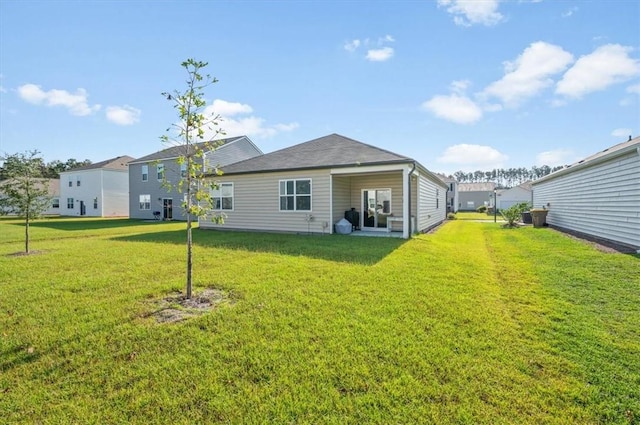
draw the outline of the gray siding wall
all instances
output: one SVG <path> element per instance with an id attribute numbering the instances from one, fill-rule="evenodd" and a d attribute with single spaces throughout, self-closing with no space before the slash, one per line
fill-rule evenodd
<path id="1" fill-rule="evenodd" d="M 446 219 L 446 209 L 447 189 L 436 184 L 424 176 L 419 176 L 417 187 L 418 186 L 420 195 L 417 204 L 419 208 L 417 216 L 416 231 L 422 231 L 434 227 Z"/>
<path id="2" fill-rule="evenodd" d="M 221 225 L 215 224 L 208 220 L 200 221 L 200 228 L 219 228 L 304 233 L 308 232 L 319 233 L 330 233 L 330 201 L 329 197 L 330 177 L 328 170 L 308 170 L 300 171 L 253 174 L 249 175 L 223 176 L 217 179 L 220 183 L 229 182 L 234 184 L 234 211 L 225 211 L 225 222 Z M 279 186 L 279 180 L 298 179 L 308 178 L 312 179 L 312 211 L 280 211 Z M 310 213 L 314 219 L 308 223 L 304 218 Z"/>
<path id="3" fill-rule="evenodd" d="M 157 164 L 155 162 L 130 164 L 129 167 L 129 217 L 135 219 L 153 219 L 153 211 L 162 211 L 163 206 L 162 199 L 171 197 L 173 205 L 173 220 L 186 220 L 186 216 L 183 215 L 180 205 L 183 199 L 184 195 L 175 191 L 170 192 L 165 188 L 161 187 L 162 181 L 157 180 L 157 165 L 163 164 L 166 179 L 171 182 L 177 182 L 180 178 L 180 165 L 174 159 L 161 161 Z M 149 210 L 140 210 L 139 206 L 140 204 L 139 200 L 141 194 L 149 194 L 151 199 L 151 206 Z M 148 181 L 142 181 L 142 166 L 147 164 L 149 173 Z"/>
<path id="4" fill-rule="evenodd" d="M 640 156 L 635 152 L 618 158 L 551 179 L 533 185 L 533 204 L 536 209 L 549 204 L 549 212 L 547 216 L 547 222 L 552 225 L 635 246 L 640 248 Z"/>
<path id="5" fill-rule="evenodd" d="M 493 196 L 493 192 L 466 192 L 462 191 L 458 193 L 459 211 L 473 211 L 480 206 L 485 205 L 491 205 L 491 196 Z M 472 208 L 467 206 L 468 201 L 474 201 L 474 207 Z"/>
<path id="6" fill-rule="evenodd" d="M 227 165 L 244 160 L 249 159 L 262 154 L 262 152 L 257 149 L 253 143 L 252 143 L 245 137 L 223 146 L 205 155 L 208 165 L 212 167 L 222 167 L 224 172 L 224 166 Z"/>

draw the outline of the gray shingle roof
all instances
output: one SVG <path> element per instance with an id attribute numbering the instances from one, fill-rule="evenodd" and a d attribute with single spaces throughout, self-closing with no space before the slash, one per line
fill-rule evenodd
<path id="1" fill-rule="evenodd" d="M 394 153 L 336 134 L 326 136 L 276 151 L 222 167 L 223 174 L 242 174 L 260 172 L 338 167 L 374 165 L 409 162 L 413 162 L 411 158 Z"/>
<path id="2" fill-rule="evenodd" d="M 458 186 L 458 192 L 473 192 L 477 191 L 484 192 L 492 192 L 496 187 L 496 183 L 490 182 L 483 182 L 479 183 L 460 183 Z"/>
<path id="3" fill-rule="evenodd" d="M 82 171 L 86 170 L 97 169 L 123 170 L 127 170 L 127 164 L 135 159 L 129 156 L 125 156 L 121 156 L 96 163 L 72 169 L 67 171 L 68 172 Z"/>
<path id="4" fill-rule="evenodd" d="M 139 162 L 147 162 L 165 159 L 177 158 L 183 155 L 182 149 L 184 148 L 184 145 L 177 146 L 173 146 L 151 154 L 136 159 L 132 162 L 138 163 Z M 237 136 L 239 137 L 234 137 L 207 142 L 193 144 L 201 149 L 203 149 L 207 143 L 213 146 L 218 147 L 242 138 L 246 136 Z"/>

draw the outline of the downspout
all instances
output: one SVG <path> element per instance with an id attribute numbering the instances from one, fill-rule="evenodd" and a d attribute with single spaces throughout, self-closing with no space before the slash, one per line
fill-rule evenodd
<path id="1" fill-rule="evenodd" d="M 409 171 L 407 176 L 408 180 L 408 216 L 407 221 L 408 219 L 409 238 L 410 238 L 412 234 L 411 205 L 411 177 L 416 168 L 416 163 L 414 160 L 412 169 Z"/>

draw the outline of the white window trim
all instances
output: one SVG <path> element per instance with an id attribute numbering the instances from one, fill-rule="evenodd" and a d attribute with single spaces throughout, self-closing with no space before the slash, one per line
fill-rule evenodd
<path id="1" fill-rule="evenodd" d="M 156 170 L 157 180 L 159 181 L 163 181 L 164 174 L 165 170 L 164 164 L 163 163 L 159 163 L 158 165 L 157 163 Z"/>
<path id="2" fill-rule="evenodd" d="M 213 211 L 234 211 L 235 207 L 235 187 L 233 182 L 217 182 L 218 189 L 212 189 L 211 192 L 212 199 L 214 206 Z M 215 208 L 215 204 L 216 198 L 220 198 L 220 204 L 222 208 L 222 185 L 231 185 L 231 191 L 232 207 L 231 209 Z M 215 196 L 213 192 L 217 192 L 215 191 L 219 192 L 220 196 Z"/>
<path id="3" fill-rule="evenodd" d="M 152 210 L 151 209 L 151 195 L 149 194 L 140 194 L 139 197 L 139 210 L 144 211 Z M 146 199 L 144 202 L 142 199 L 143 196 L 148 198 L 149 199 L 148 203 L 147 203 Z M 149 208 L 143 208 L 143 203 L 145 207 L 148 204 Z"/>
<path id="4" fill-rule="evenodd" d="M 278 190 L 279 194 L 278 199 L 278 204 L 279 212 L 290 213 L 300 212 L 311 213 L 313 210 L 313 178 L 301 177 L 300 178 L 280 179 L 278 182 Z M 294 181 L 294 192 L 296 186 L 295 181 L 301 181 L 304 180 L 308 180 L 310 187 L 310 194 L 301 194 L 300 196 L 310 196 L 310 206 L 309 210 L 297 210 L 297 204 L 296 199 L 298 195 L 294 193 L 293 195 L 284 194 L 284 195 L 280 192 L 281 183 L 283 182 Z M 293 196 L 294 198 L 294 210 L 285 210 L 281 209 L 281 203 L 280 201 L 283 196 Z"/>
<path id="5" fill-rule="evenodd" d="M 67 199 L 67 209 L 74 209 L 74 203 L 75 205 L 74 198 L 70 197 L 69 197 Z M 71 205 L 71 207 L 68 206 Z"/>
<path id="6" fill-rule="evenodd" d="M 141 178 L 143 182 L 147 182 L 149 179 L 149 166 L 147 165 L 142 165 L 141 168 Z M 145 171 L 146 168 L 146 173 Z"/>

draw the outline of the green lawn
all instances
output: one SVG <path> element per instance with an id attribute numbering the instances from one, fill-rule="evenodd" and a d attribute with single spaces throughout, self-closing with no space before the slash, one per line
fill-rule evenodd
<path id="1" fill-rule="evenodd" d="M 0 415 L 2 423 L 135 423 L 279 423 L 356 424 L 370 423 L 505 424 L 519 423 L 640 424 L 640 255 L 607 254 L 549 229 L 502 229 L 499 223 L 452 220 L 433 233 L 410 239 L 311 236 L 195 231 L 194 268 L 196 288 L 212 287 L 224 290 L 230 299 L 206 315 L 173 324 L 158 324 L 149 316 L 155 301 L 184 288 L 184 223 L 149 223 L 125 220 L 47 219 L 32 227 L 32 249 L 41 251 L 31 256 L 9 255 L 23 249 L 23 227 L 16 220 L 0 219 Z"/>

